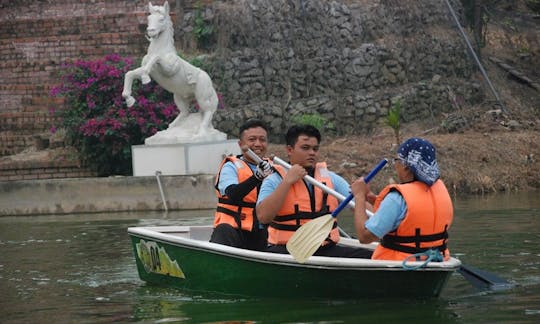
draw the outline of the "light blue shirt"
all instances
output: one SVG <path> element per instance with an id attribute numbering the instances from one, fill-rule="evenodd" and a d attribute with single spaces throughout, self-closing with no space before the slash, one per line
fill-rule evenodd
<path id="1" fill-rule="evenodd" d="M 234 163 L 228 160 L 223 166 L 220 173 L 220 177 L 218 183 L 218 188 L 221 194 L 221 195 L 225 195 L 225 190 L 228 186 L 238 184 L 238 170 Z M 254 171 L 256 170 L 256 165 L 243 161 L 247 163 L 250 168 Z"/>
<path id="2" fill-rule="evenodd" d="M 383 199 L 376 213 L 366 221 L 365 226 L 370 232 L 379 238 L 381 238 L 388 233 L 396 229 L 404 218 L 407 211 L 407 205 L 402 195 L 396 191 L 390 191 Z"/>
<path id="3" fill-rule="evenodd" d="M 279 185 L 282 181 L 281 177 L 276 171 L 274 173 L 265 178 L 261 186 L 258 197 L 257 204 L 258 204 L 262 201 L 274 191 Z M 333 189 L 338 192 L 344 196 L 348 196 L 350 193 L 350 187 L 346 180 L 340 176 L 331 171 L 328 171 L 334 188 Z M 313 185 L 307 182 L 309 190 L 313 191 Z"/>

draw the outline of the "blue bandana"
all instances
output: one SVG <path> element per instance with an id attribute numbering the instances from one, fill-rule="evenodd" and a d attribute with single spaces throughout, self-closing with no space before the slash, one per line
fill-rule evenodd
<path id="1" fill-rule="evenodd" d="M 433 145 L 426 140 L 419 138 L 411 138 L 401 144 L 398 150 L 398 156 L 406 166 L 410 168 L 415 176 L 416 179 L 430 186 L 439 178 L 440 174 L 436 157 L 436 151 Z"/>

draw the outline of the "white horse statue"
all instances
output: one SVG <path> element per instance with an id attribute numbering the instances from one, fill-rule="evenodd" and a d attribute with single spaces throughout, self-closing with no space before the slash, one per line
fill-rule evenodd
<path id="1" fill-rule="evenodd" d="M 174 45 L 173 28 L 169 13 L 170 8 L 166 0 L 163 6 L 155 6 L 149 3 L 149 12 L 146 37 L 150 42 L 147 53 L 143 59 L 140 67 L 125 73 L 124 85 L 122 96 L 130 108 L 136 101 L 131 94 L 133 79 L 140 79 L 143 84 L 149 83 L 152 79 L 165 89 L 174 94 L 174 101 L 179 111 L 178 116 L 169 124 L 168 129 L 157 133 L 153 136 L 146 139 L 144 144 L 168 144 L 186 142 L 195 142 L 226 139 L 226 135 L 214 129 L 211 123 L 212 118 L 218 104 L 218 98 L 209 75 L 204 71 L 190 64 L 178 56 Z M 194 98 L 197 102 L 201 112 L 189 114 L 189 105 Z"/>

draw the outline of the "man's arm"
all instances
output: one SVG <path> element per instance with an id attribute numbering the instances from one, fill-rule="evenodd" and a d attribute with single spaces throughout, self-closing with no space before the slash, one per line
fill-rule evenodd
<path id="1" fill-rule="evenodd" d="M 405 216 L 407 211 L 407 205 L 402 195 L 396 191 L 392 191 L 386 195 L 382 201 L 376 213 L 366 221 L 364 225 L 367 230 L 380 239 L 388 233 L 396 230 Z"/>
<path id="2" fill-rule="evenodd" d="M 263 192 L 271 185 L 270 181 L 275 180 L 275 177 L 280 177 L 276 174 L 271 176 L 272 177 L 264 181 L 261 190 L 261 194 L 258 201 L 256 209 L 258 220 L 263 224 L 267 224 L 271 222 L 283 204 L 291 186 L 304 177 L 307 173 L 303 167 L 299 165 L 293 165 L 287 172 L 284 178 L 271 193 L 266 196 L 263 196 Z"/>
<path id="3" fill-rule="evenodd" d="M 220 173 L 220 176 L 218 184 L 218 189 L 222 195 L 227 195 L 232 202 L 237 203 L 241 202 L 246 195 L 258 185 L 261 181 L 257 179 L 254 175 L 240 183 L 238 183 L 238 171 L 235 166 L 234 163 L 229 161 L 230 162 L 225 163 Z"/>
<path id="4" fill-rule="evenodd" d="M 351 189 L 354 195 L 355 200 L 354 219 L 355 230 L 357 235 L 360 242 L 365 244 L 373 242 L 378 240 L 378 237 L 369 231 L 365 226 L 365 224 L 368 220 L 368 216 L 365 209 L 366 201 L 366 196 L 369 191 L 368 187 L 363 178 L 361 178 L 352 183 Z"/>
<path id="5" fill-rule="evenodd" d="M 350 187 L 346 180 L 332 171 L 330 171 L 330 177 L 335 191 L 346 197 L 351 193 Z"/>
<path id="6" fill-rule="evenodd" d="M 354 221 L 356 233 L 361 243 L 370 243 L 378 240 L 388 233 L 396 229 L 404 218 L 407 211 L 407 206 L 403 197 L 397 192 L 393 191 L 386 195 L 382 201 L 376 213 L 369 219 L 364 208 L 359 208 L 361 203 L 365 204 L 366 200 L 366 195 L 370 192 L 362 177 L 353 183 L 351 187 L 355 197 L 356 204 L 354 214 Z"/>
<path id="7" fill-rule="evenodd" d="M 226 195 L 226 190 L 230 185 L 234 185 L 238 184 L 238 172 L 232 161 L 227 161 L 223 166 L 219 172 L 219 178 L 218 182 L 217 187 L 221 195 Z"/>
<path id="8" fill-rule="evenodd" d="M 240 203 L 246 195 L 254 189 L 261 181 L 253 175 L 249 178 L 240 183 L 236 184 L 229 185 L 225 190 L 226 194 L 233 203 Z"/>

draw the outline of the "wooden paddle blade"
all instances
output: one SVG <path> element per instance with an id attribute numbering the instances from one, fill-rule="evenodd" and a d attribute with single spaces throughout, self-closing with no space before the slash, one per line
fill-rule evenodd
<path id="1" fill-rule="evenodd" d="M 303 263 L 314 253 L 327 237 L 333 227 L 334 219 L 338 214 L 353 198 L 352 192 L 348 197 L 343 200 L 330 215 L 325 215 L 310 221 L 300 227 L 291 237 L 287 243 L 286 247 L 289 252 L 299 263 Z M 386 165 L 388 159 L 382 159 L 379 163 L 365 178 L 366 183 Z M 308 179 L 306 175 L 305 179 Z"/>
<path id="2" fill-rule="evenodd" d="M 334 218 L 332 215 L 328 214 L 310 221 L 300 227 L 287 242 L 286 247 L 289 253 L 300 263 L 304 263 L 321 245 L 328 236 L 333 227 L 334 222 Z"/>

